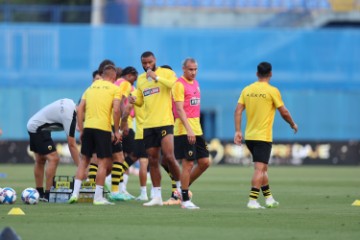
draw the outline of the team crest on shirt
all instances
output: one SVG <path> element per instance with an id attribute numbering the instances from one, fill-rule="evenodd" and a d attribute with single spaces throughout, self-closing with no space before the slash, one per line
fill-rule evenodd
<path id="1" fill-rule="evenodd" d="M 192 97 L 190 100 L 190 104 L 191 106 L 195 106 L 200 105 L 200 98 Z"/>
<path id="2" fill-rule="evenodd" d="M 156 88 L 148 88 L 143 91 L 143 96 L 145 97 L 150 95 L 159 93 L 160 92 L 160 88 L 158 87 L 154 87 Z"/>

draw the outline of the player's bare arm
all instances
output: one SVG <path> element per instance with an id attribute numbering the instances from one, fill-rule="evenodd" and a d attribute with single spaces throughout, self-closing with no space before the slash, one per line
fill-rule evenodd
<path id="1" fill-rule="evenodd" d="M 293 120 L 290 113 L 285 106 L 282 106 L 278 108 L 278 110 L 283 119 L 288 123 L 289 123 L 290 127 L 294 130 L 294 133 L 297 133 L 298 129 L 298 126 L 297 125 Z"/>
<path id="2" fill-rule="evenodd" d="M 188 140 L 190 144 L 195 144 L 196 140 L 196 137 L 187 119 L 187 117 L 183 106 L 184 104 L 184 102 L 176 101 L 178 102 L 175 102 L 177 113 L 178 113 L 181 120 L 186 129 L 187 133 Z"/>
<path id="3" fill-rule="evenodd" d="M 242 113 L 245 108 L 244 104 L 238 103 L 234 114 L 235 130 L 234 143 L 238 145 L 241 145 L 242 139 L 241 125 L 242 119 Z"/>
<path id="4" fill-rule="evenodd" d="M 85 99 L 82 99 L 78 107 L 77 112 L 77 122 L 80 135 L 79 138 L 81 143 L 82 140 L 83 128 L 84 119 L 85 115 L 86 101 Z"/>

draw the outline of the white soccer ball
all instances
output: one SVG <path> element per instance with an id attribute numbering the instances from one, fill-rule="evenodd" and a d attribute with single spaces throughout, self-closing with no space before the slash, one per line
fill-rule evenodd
<path id="1" fill-rule="evenodd" d="M 13 189 L 9 187 L 4 187 L 0 193 L 0 203 L 5 204 L 11 204 L 15 203 L 16 199 L 16 191 Z"/>
<path id="2" fill-rule="evenodd" d="M 33 205 L 38 203 L 39 201 L 39 197 L 40 197 L 39 193 L 36 189 L 32 188 L 26 188 L 22 193 L 21 198 L 24 203 L 27 204 Z"/>

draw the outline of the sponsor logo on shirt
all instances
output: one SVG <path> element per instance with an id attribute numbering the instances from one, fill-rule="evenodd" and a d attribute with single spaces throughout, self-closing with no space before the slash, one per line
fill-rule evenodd
<path id="1" fill-rule="evenodd" d="M 200 98 L 198 98 L 194 97 L 190 99 L 190 106 L 195 106 L 200 105 Z"/>
<path id="2" fill-rule="evenodd" d="M 160 92 L 160 88 L 158 87 L 153 88 L 145 89 L 143 92 L 144 97 L 154 94 L 158 93 Z"/>

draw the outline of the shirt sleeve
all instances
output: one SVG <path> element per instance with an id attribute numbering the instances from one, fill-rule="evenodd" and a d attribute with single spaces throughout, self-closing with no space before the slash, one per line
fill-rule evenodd
<path id="1" fill-rule="evenodd" d="M 173 88 L 172 87 L 177 80 L 176 73 L 174 71 L 170 70 L 166 70 L 166 73 L 168 74 L 163 74 L 166 76 L 160 76 L 158 75 L 159 79 L 158 77 L 158 82 L 162 83 L 164 85 L 169 88 Z"/>
<path id="2" fill-rule="evenodd" d="M 278 108 L 284 105 L 284 103 L 283 103 L 280 91 L 276 88 L 275 87 L 273 93 L 272 91 L 272 96 L 274 103 L 275 107 Z"/>
<path id="3" fill-rule="evenodd" d="M 122 98 L 120 88 L 114 85 L 113 84 L 114 88 L 114 99 L 116 99 L 120 100 Z"/>
<path id="4" fill-rule="evenodd" d="M 130 82 L 126 81 L 123 81 L 120 85 L 119 87 L 122 95 L 126 97 L 128 97 L 131 91 L 131 86 Z"/>
<path id="5" fill-rule="evenodd" d="M 85 101 L 86 97 L 87 89 L 83 94 L 80 100 L 80 101 L 84 99 Z"/>
<path id="6" fill-rule="evenodd" d="M 176 82 L 172 88 L 173 101 L 174 100 L 176 102 L 183 102 L 184 100 L 184 88 L 183 84 L 179 83 L 181 82 Z"/>
<path id="7" fill-rule="evenodd" d="M 135 89 L 132 93 L 132 95 L 136 97 L 135 104 L 138 106 L 142 106 L 143 104 L 143 96 L 142 91 L 139 88 Z"/>
<path id="8" fill-rule="evenodd" d="M 244 97 L 245 93 L 245 88 L 241 93 L 240 98 L 239 96 L 238 103 L 239 103 L 243 105 L 245 105 L 245 101 Z"/>

